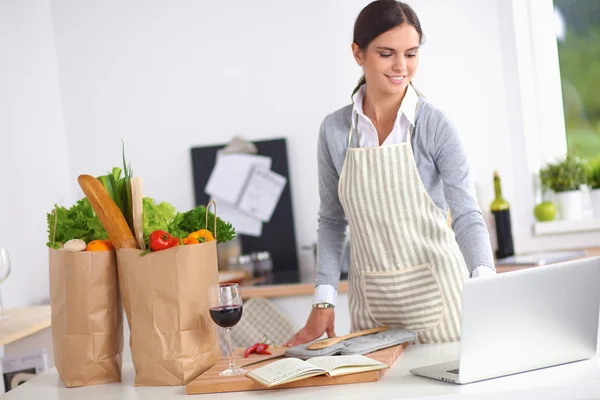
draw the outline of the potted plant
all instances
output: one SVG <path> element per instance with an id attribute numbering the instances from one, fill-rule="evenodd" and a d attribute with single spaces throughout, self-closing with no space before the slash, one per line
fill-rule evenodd
<path id="1" fill-rule="evenodd" d="M 588 162 L 587 165 L 588 184 L 591 190 L 590 195 L 595 218 L 600 218 L 600 155 L 598 157 Z"/>
<path id="2" fill-rule="evenodd" d="M 554 163 L 549 164 L 540 170 L 540 177 L 543 188 L 553 190 L 557 200 L 559 212 L 563 220 L 574 220 L 583 218 L 582 201 L 582 193 L 579 186 L 588 183 L 588 175 L 586 172 L 585 164 L 572 154 L 568 154 L 565 158 Z"/>

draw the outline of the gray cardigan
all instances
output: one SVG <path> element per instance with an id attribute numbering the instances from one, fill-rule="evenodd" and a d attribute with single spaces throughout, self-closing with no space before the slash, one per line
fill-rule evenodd
<path id="1" fill-rule="evenodd" d="M 487 266 L 494 269 L 493 256 L 488 232 L 475 196 L 465 153 L 463 149 L 456 129 L 445 115 L 421 97 L 415 118 L 416 122 L 411 142 L 420 177 L 430 197 L 445 215 L 448 206 L 451 210 L 453 231 L 470 273 L 479 266 Z M 348 105 L 326 116 L 321 125 L 318 143 L 318 161 L 320 204 L 318 219 L 318 241 L 316 285 L 331 285 L 337 289 L 342 263 L 349 261 L 349 257 L 343 257 L 348 223 L 338 196 L 338 184 L 348 145 L 348 135 L 351 125 L 352 105 Z M 351 147 L 357 146 L 355 134 Z"/>

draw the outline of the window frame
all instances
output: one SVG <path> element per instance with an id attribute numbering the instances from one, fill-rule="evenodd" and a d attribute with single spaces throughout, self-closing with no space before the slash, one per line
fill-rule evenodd
<path id="1" fill-rule="evenodd" d="M 555 161 L 567 154 L 567 135 L 565 124 L 558 51 L 555 27 L 554 4 L 552 0 L 512 0 L 516 44 L 517 60 L 520 77 L 520 83 L 523 113 L 523 120 L 529 167 L 531 171 L 537 173 L 546 163 Z"/>
<path id="2" fill-rule="evenodd" d="M 556 200 L 550 192 L 543 196 L 538 171 L 549 162 L 554 162 L 566 155 L 568 150 L 561 81 L 558 47 L 556 36 L 556 23 L 553 0 L 511 0 L 516 63 L 520 104 L 520 112 L 527 169 L 532 177 L 529 194 L 526 194 L 525 203 L 536 204 L 544 199 Z M 540 248 L 566 248 L 578 238 L 583 240 L 580 245 L 599 244 L 598 240 L 588 236 L 598 234 L 591 231 L 600 231 L 600 219 L 591 217 L 591 204 L 584 204 L 584 219 L 579 221 L 558 220 L 544 223 L 534 223 L 531 229 L 531 236 L 525 240 L 522 247 L 525 251 Z M 584 202 L 589 203 L 588 192 L 584 186 Z M 579 236 L 586 231 L 586 237 Z"/>

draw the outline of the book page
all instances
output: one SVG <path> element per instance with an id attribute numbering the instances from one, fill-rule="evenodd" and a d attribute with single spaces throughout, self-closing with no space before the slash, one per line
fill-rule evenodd
<path id="1" fill-rule="evenodd" d="M 247 374 L 250 377 L 254 378 L 266 386 L 270 386 L 294 380 L 306 376 L 306 377 L 324 373 L 326 372 L 319 367 L 296 358 L 286 358 L 268 364 L 254 370 Z"/>
<path id="2" fill-rule="evenodd" d="M 334 376 L 347 374 L 378 369 L 382 369 L 387 367 L 387 365 L 371 358 L 360 355 L 342 355 L 340 356 L 331 356 L 315 357 L 307 360 L 307 362 L 325 370 L 331 375 Z M 336 369 L 344 370 L 337 373 Z"/>
<path id="3" fill-rule="evenodd" d="M 329 376 L 334 377 L 345 375 L 348 375 L 360 373 L 372 371 L 388 368 L 389 367 L 385 364 L 382 363 L 377 365 L 361 366 L 342 366 L 335 369 L 330 372 L 328 372 Z"/>

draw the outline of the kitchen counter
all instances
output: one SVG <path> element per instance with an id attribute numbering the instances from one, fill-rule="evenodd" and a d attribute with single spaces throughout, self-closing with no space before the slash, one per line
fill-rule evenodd
<path id="1" fill-rule="evenodd" d="M 269 399 L 303 400 L 308 399 L 363 399 L 367 397 L 381 399 L 407 399 L 411 398 L 442 399 L 543 399 L 596 398 L 600 397 L 600 356 L 587 360 L 461 386 L 412 375 L 407 371 L 411 368 L 436 363 L 450 361 L 459 357 L 460 343 L 412 345 L 407 348 L 380 382 L 321 387 L 269 390 Z M 2 398 L 7 400 L 26 399 L 67 400 L 116 398 L 124 400 L 189 398 L 234 400 L 239 399 L 257 399 L 267 395 L 262 391 L 186 396 L 184 386 L 166 387 L 133 387 L 134 374 L 132 364 L 124 365 L 123 382 L 119 383 L 67 389 L 62 384 L 56 370 L 52 369 L 29 381 L 8 393 Z"/>
<path id="2" fill-rule="evenodd" d="M 497 265 L 496 267 L 497 273 L 501 273 L 519 270 L 529 268 L 536 267 L 538 266 L 516 265 Z M 600 256 L 600 247 L 595 248 L 579 249 L 585 251 L 585 254 L 575 259 L 590 258 Z M 577 251 L 578 249 L 573 250 Z"/>
<path id="3" fill-rule="evenodd" d="M 294 284 L 286 284 L 257 286 L 241 286 L 241 294 L 243 299 L 247 299 L 253 297 L 276 298 L 277 297 L 302 296 L 312 296 L 314 293 L 314 283 L 298 283 Z M 348 280 L 340 281 L 338 288 L 338 293 L 344 293 L 348 292 Z"/>
<path id="4" fill-rule="evenodd" d="M 274 271 L 268 277 L 268 281 L 257 279 L 252 279 L 248 281 L 242 282 L 240 287 L 242 298 L 247 299 L 254 297 L 272 298 L 296 296 L 312 296 L 314 292 L 314 277 L 308 278 L 304 277 L 296 271 Z M 347 273 L 343 273 L 340 278 L 338 293 L 346 293 L 348 290 L 348 277 Z"/>
<path id="5" fill-rule="evenodd" d="M 302 281 L 295 271 L 285 271 L 274 276 L 274 283 L 269 284 L 245 285 L 241 286 L 241 294 L 243 299 L 248 299 L 252 297 L 258 297 L 271 298 L 297 296 L 312 296 L 314 292 L 314 281 Z M 502 273 L 535 267 L 530 265 L 499 265 L 496 267 L 497 273 Z M 344 274 L 341 278 L 338 289 L 338 293 L 348 293 L 348 287 L 347 274 Z M 600 248 L 590 248 L 585 250 L 586 254 L 581 258 L 600 256 Z"/>
<path id="6" fill-rule="evenodd" d="M 26 308 L 14 309 L 7 309 L 5 318 L 0 318 L 0 346 L 6 345 L 22 339 L 35 333 L 50 327 L 51 323 L 51 311 L 49 305 L 43 305 Z"/>

